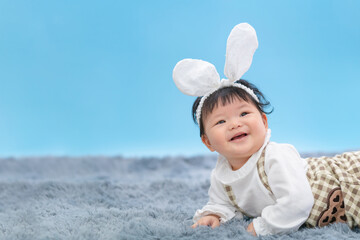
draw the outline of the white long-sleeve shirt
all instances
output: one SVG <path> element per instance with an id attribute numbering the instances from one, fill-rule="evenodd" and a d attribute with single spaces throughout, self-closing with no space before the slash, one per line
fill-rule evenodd
<path id="1" fill-rule="evenodd" d="M 224 188 L 224 184 L 231 186 L 238 206 L 249 215 L 254 217 L 253 223 L 255 231 L 259 235 L 263 235 L 284 233 L 295 231 L 306 221 L 313 206 L 314 200 L 310 185 L 306 177 L 307 165 L 306 161 L 302 159 L 296 150 L 292 145 L 269 142 L 270 136 L 270 129 L 263 145 L 240 169 L 233 171 L 229 163 L 223 156 L 219 155 L 217 164 L 211 175 L 211 185 L 209 191 L 209 201 L 201 210 L 197 210 L 193 219 L 195 222 L 204 216 L 211 214 L 215 214 L 219 216 L 222 223 L 227 221 L 234 217 L 236 208 L 232 204 Z M 265 146 L 265 170 L 272 193 L 267 190 L 260 180 L 257 168 L 257 162 Z M 242 217 L 241 213 L 237 212 L 235 213 Z"/>

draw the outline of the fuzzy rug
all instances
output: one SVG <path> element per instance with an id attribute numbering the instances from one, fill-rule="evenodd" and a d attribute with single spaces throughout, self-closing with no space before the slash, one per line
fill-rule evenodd
<path id="1" fill-rule="evenodd" d="M 202 207 L 207 201 L 207 192 L 209 185 L 210 170 L 215 166 L 215 156 L 202 156 L 187 158 L 180 157 L 158 158 L 127 159 L 120 157 L 84 157 L 72 158 L 60 157 L 22 158 L 6 158 L 0 159 L 0 239 L 144 239 L 223 239 L 257 239 L 247 234 L 245 227 L 250 221 L 235 219 L 214 230 L 208 227 L 202 227 L 195 229 L 191 229 L 192 217 L 196 209 Z M 360 233 L 358 229 L 352 231 L 345 224 L 337 224 L 321 229 L 301 229 L 297 232 L 287 235 L 263 237 L 261 239 L 360 239 Z"/>

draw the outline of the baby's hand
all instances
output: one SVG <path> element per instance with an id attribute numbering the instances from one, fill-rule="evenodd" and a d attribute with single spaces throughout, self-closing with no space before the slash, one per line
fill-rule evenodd
<path id="1" fill-rule="evenodd" d="M 200 225 L 207 226 L 211 226 L 213 228 L 220 226 L 220 221 L 219 216 L 215 215 L 208 215 L 203 217 L 194 224 L 193 223 L 192 228 L 195 228 Z"/>
<path id="2" fill-rule="evenodd" d="M 248 225 L 247 230 L 248 232 L 254 236 L 257 236 L 256 232 L 253 225 L 253 222 L 252 222 Z"/>

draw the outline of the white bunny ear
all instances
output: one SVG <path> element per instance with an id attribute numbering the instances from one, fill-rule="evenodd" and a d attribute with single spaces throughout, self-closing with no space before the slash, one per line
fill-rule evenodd
<path id="1" fill-rule="evenodd" d="M 202 96 L 211 91 L 217 88 L 220 84 L 220 77 L 214 66 L 210 63 L 205 61 L 194 59 L 183 59 L 176 64 L 173 71 L 173 79 L 175 83 L 179 90 L 185 94 L 192 96 Z"/>
<path id="2" fill-rule="evenodd" d="M 254 28 L 247 23 L 242 23 L 235 26 L 232 30 L 229 36 L 227 41 L 226 56 L 225 67 L 224 71 L 225 75 L 229 80 L 233 82 L 240 79 L 243 74 L 248 70 L 251 64 L 254 53 L 258 46 L 258 42 L 256 34 Z"/>

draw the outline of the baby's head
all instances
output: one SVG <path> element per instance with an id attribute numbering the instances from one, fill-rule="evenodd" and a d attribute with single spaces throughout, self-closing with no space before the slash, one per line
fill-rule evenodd
<path id="1" fill-rule="evenodd" d="M 269 114 L 273 111 L 272 107 L 269 111 L 266 111 L 267 108 L 271 107 L 270 102 L 266 100 L 265 96 L 262 94 L 256 86 L 242 79 L 235 82 L 235 83 L 239 83 L 252 90 L 259 100 L 258 103 L 248 92 L 241 88 L 231 86 L 227 87 L 221 88 L 210 95 L 204 102 L 201 111 L 201 116 L 199 120 L 200 136 L 201 138 L 205 134 L 204 123 L 205 119 L 213 112 L 213 110 L 219 106 L 224 106 L 232 102 L 236 99 L 248 102 L 256 107 L 260 114 Z M 194 122 L 197 123 L 197 118 L 196 111 L 202 97 L 198 97 L 195 101 L 192 108 L 192 114 Z"/>
<path id="2" fill-rule="evenodd" d="M 231 160 L 230 158 L 246 160 L 249 154 L 260 148 L 259 144 L 263 144 L 265 139 L 268 126 L 266 114 L 271 112 L 264 111 L 270 104 L 264 97 L 262 93 L 253 85 L 243 80 L 239 80 L 249 68 L 252 62 L 253 55 L 258 46 L 257 36 L 255 30 L 247 23 L 240 23 L 233 28 L 227 40 L 226 55 L 224 71 L 226 79 L 221 79 L 214 65 L 208 62 L 202 60 L 189 58 L 179 61 L 174 68 L 173 73 L 173 78 L 175 83 L 179 90 L 185 94 L 192 96 L 199 96 L 193 105 L 193 119 L 199 124 L 200 130 L 200 135 L 205 145 L 212 151 L 216 151 Z"/>
<path id="3" fill-rule="evenodd" d="M 243 80 L 241 80 L 232 85 L 222 87 L 205 97 L 205 99 L 198 98 L 193 105 L 193 119 L 200 124 L 200 133 L 202 141 L 210 151 L 215 151 L 221 154 L 227 159 L 234 170 L 238 169 L 256 152 L 261 148 L 266 138 L 268 126 L 267 118 L 266 114 L 272 111 L 266 112 L 265 110 L 270 104 L 259 90 L 253 85 Z"/>

